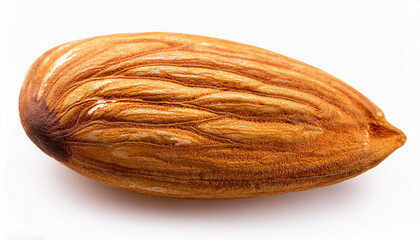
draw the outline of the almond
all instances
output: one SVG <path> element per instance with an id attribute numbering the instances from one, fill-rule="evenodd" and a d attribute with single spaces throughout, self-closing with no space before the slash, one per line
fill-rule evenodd
<path id="1" fill-rule="evenodd" d="M 44 152 L 78 173 L 108 185 L 136 192 L 168 197 L 196 199 L 226 199 L 255 197 L 310 189 L 340 182 L 358 175 L 377 165 L 395 150 L 405 143 L 405 135 L 386 121 L 383 112 L 367 98 L 340 80 L 314 67 L 270 51 L 240 43 L 200 36 L 170 33 L 138 33 L 102 36 L 70 42 L 47 51 L 30 68 L 22 87 L 19 102 L 21 122 L 29 138 Z"/>

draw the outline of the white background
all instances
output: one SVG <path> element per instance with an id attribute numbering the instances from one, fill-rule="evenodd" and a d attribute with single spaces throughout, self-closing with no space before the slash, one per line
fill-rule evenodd
<path id="1" fill-rule="evenodd" d="M 0 1 L 0 239 L 12 240 L 111 239 L 420 239 L 420 129 L 420 1 L 414 1 L 206 1 L 65 1 Z M 382 109 L 390 123 L 402 129 L 408 136 L 408 142 L 377 167 L 355 178 L 339 184 L 314 190 L 253 199 L 221 201 L 200 201 L 167 199 L 142 195 L 111 188 L 92 181 L 73 172 L 41 152 L 25 135 L 18 118 L 18 96 L 26 71 L 32 62 L 45 51 L 64 42 L 104 34 L 148 31 L 167 31 L 204 35 L 237 41 L 265 48 L 308 63 L 324 70 L 347 82 L 368 97 Z"/>

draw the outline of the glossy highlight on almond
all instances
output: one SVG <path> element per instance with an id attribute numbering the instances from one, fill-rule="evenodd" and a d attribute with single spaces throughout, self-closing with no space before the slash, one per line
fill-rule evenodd
<path id="1" fill-rule="evenodd" d="M 256 197 L 310 189 L 340 182 L 358 175 L 377 165 L 406 141 L 405 135 L 386 121 L 383 112 L 368 99 L 345 83 L 317 68 L 273 52 L 244 44 L 209 37 L 172 33 L 137 33 L 108 35 L 73 41 L 51 49 L 37 59 L 28 72 L 20 93 L 19 108 L 22 125 L 30 139 L 44 152 L 78 173 L 108 185 L 136 192 L 174 198 L 203 199 L 227 199 Z"/>

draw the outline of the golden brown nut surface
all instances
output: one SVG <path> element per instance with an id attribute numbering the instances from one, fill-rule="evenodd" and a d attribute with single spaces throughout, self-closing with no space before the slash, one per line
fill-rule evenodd
<path id="1" fill-rule="evenodd" d="M 66 166 L 90 178 L 112 186 L 137 192 L 169 197 L 199 199 L 225 199 L 254 197 L 308 189 L 333 184 L 353 177 L 377 165 L 406 141 L 405 135 L 386 121 L 381 110 L 365 97 L 342 81 L 314 67 L 270 51 L 251 46 L 219 39 L 192 35 L 169 33 L 139 33 L 102 36 L 70 42 L 47 51 L 30 68 L 21 91 L 19 105 L 21 121 L 28 136 L 40 149 Z"/>

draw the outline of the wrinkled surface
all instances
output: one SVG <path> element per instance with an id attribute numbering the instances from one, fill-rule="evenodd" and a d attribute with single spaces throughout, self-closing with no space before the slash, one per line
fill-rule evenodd
<path id="1" fill-rule="evenodd" d="M 357 175 L 375 166 L 405 142 L 405 135 L 386 121 L 380 109 L 358 92 L 338 79 L 314 67 L 263 49 L 223 40 L 192 35 L 165 33 L 141 33 L 103 36 L 71 42 L 50 50 L 40 57 L 29 70 L 20 95 L 20 112 L 22 124 L 31 140 L 45 152 L 67 166 L 84 175 L 109 185 L 133 191 L 169 197 L 203 199 L 223 199 L 251 197 L 303 190 L 339 182 Z"/>

